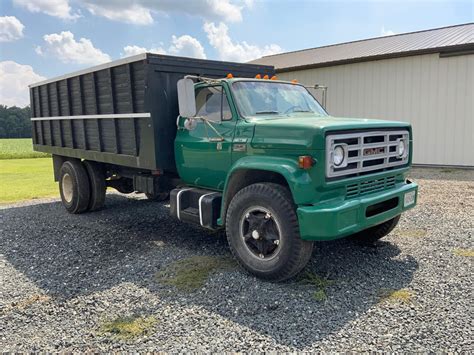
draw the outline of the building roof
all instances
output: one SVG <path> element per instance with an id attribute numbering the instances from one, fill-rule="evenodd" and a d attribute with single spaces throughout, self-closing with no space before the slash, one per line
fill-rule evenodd
<path id="1" fill-rule="evenodd" d="M 304 69 L 380 59 L 429 53 L 462 51 L 466 50 L 474 52 L 474 23 L 464 24 L 434 29 L 401 34 L 356 41 L 320 47 L 273 55 L 265 56 L 249 63 L 257 64 L 274 65 L 278 73 L 298 69 Z"/>

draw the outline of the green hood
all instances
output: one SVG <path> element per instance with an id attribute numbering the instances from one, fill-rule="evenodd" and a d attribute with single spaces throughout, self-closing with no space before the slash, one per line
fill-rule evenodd
<path id="1" fill-rule="evenodd" d="M 409 124 L 404 122 L 356 118 L 344 118 L 328 116 L 324 117 L 303 115 L 291 116 L 280 116 L 270 115 L 255 119 L 249 119 L 249 122 L 255 124 L 255 131 L 251 146 L 255 148 L 270 149 L 324 149 L 326 132 L 330 131 L 364 129 L 393 128 L 410 128 Z"/>

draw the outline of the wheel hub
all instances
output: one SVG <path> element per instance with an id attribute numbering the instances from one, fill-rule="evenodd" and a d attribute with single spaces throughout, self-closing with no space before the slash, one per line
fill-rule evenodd
<path id="1" fill-rule="evenodd" d="M 244 213 L 240 223 L 240 234 L 244 241 L 245 246 L 249 250 L 251 254 L 260 259 L 270 259 L 274 257 L 279 253 L 280 247 L 280 231 L 281 229 L 279 223 L 273 215 L 266 208 L 260 207 L 251 207 Z"/>
<path id="2" fill-rule="evenodd" d="M 73 196 L 73 188 L 72 177 L 67 173 L 65 174 L 64 174 L 61 181 L 62 187 L 63 196 L 67 203 L 71 203 Z"/>

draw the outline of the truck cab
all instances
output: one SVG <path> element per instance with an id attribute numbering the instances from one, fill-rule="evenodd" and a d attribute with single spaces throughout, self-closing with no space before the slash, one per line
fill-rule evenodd
<path id="1" fill-rule="evenodd" d="M 355 118 L 331 117 L 305 87 L 300 83 L 268 79 L 234 78 L 230 75 L 224 79 L 186 78 L 178 82 L 179 113 L 175 143 L 175 155 L 177 171 L 185 186 L 173 190 L 171 197 L 171 214 L 182 220 L 197 223 L 212 229 L 225 228 L 232 252 L 245 268 L 258 276 L 274 280 L 288 279 L 300 270 L 310 258 L 313 242 L 350 237 L 362 242 L 373 243 L 387 234 L 396 226 L 402 212 L 416 205 L 417 185 L 405 178 L 411 164 L 412 132 L 409 123 Z"/>

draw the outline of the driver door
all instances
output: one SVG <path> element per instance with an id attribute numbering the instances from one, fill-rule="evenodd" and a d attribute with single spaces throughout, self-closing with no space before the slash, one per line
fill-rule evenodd
<path id="1" fill-rule="evenodd" d="M 197 117 L 203 117 L 207 122 L 197 118 L 197 124 L 195 129 L 191 130 L 184 129 L 182 123 L 183 117 L 180 121 L 175 142 L 175 153 L 177 169 L 181 178 L 187 183 L 198 186 L 219 189 L 223 189 L 226 177 L 231 164 L 231 149 L 235 131 L 236 119 L 232 113 L 225 87 L 221 85 L 214 85 L 196 88 L 196 107 Z"/>

